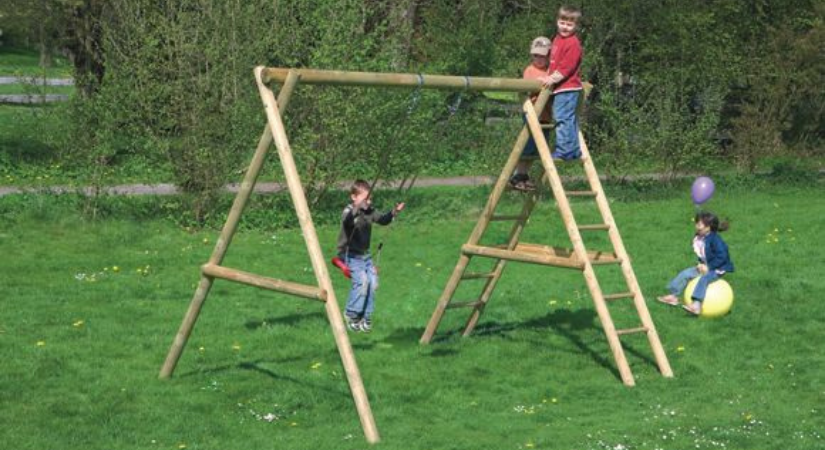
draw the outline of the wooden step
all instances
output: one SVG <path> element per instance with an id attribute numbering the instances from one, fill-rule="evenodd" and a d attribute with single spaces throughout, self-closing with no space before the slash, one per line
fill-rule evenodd
<path id="1" fill-rule="evenodd" d="M 581 231 L 588 231 L 605 230 L 609 230 L 610 226 L 607 224 L 590 224 L 588 225 L 579 225 L 578 228 Z"/>
<path id="2" fill-rule="evenodd" d="M 468 272 L 463 274 L 461 278 L 462 280 L 479 279 L 489 279 L 494 277 L 496 275 L 493 272 L 485 273 Z"/>
<path id="3" fill-rule="evenodd" d="M 446 309 L 450 309 L 459 308 L 469 307 L 474 308 L 483 304 L 483 302 L 477 300 L 475 301 L 454 302 L 450 302 L 446 307 Z"/>
<path id="4" fill-rule="evenodd" d="M 617 329 L 616 332 L 618 336 L 624 335 L 640 333 L 645 333 L 649 330 L 645 327 L 636 327 L 638 328 L 621 329 Z"/>
<path id="5" fill-rule="evenodd" d="M 570 197 L 594 197 L 598 194 L 594 191 L 566 191 L 567 196 Z"/>
<path id="6" fill-rule="evenodd" d="M 582 270 L 585 264 L 576 258 L 574 250 L 535 244 L 522 243 L 512 250 L 507 249 L 506 245 L 491 247 L 466 244 L 462 246 L 463 254 L 507 260 L 569 268 Z M 591 264 L 615 264 L 621 262 L 614 253 L 609 253 L 591 250 L 588 254 Z"/>
<path id="7" fill-rule="evenodd" d="M 623 293 L 619 293 L 604 295 L 603 297 L 606 301 L 610 301 L 627 298 L 633 298 L 635 293 L 631 292 L 621 292 Z"/>
<path id="8" fill-rule="evenodd" d="M 511 221 L 520 220 L 523 218 L 520 214 L 518 215 L 494 215 L 490 217 L 490 221 Z"/>

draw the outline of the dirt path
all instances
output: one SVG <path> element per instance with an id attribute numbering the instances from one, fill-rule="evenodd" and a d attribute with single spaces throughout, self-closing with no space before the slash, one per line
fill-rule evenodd
<path id="1" fill-rule="evenodd" d="M 108 195 L 173 195 L 181 192 L 174 184 L 129 184 L 105 187 L 101 192 Z M 468 176 L 464 177 L 424 178 L 417 179 L 414 186 L 418 187 L 447 186 L 475 186 L 492 184 L 496 178 L 491 176 Z M 90 187 L 81 188 L 66 186 L 31 187 L 0 186 L 0 196 L 29 193 L 41 193 L 56 194 L 79 193 L 86 195 L 94 195 L 94 189 Z M 281 183 L 264 182 L 255 184 L 255 193 L 275 193 L 286 189 L 286 185 Z M 225 186 L 225 191 L 235 193 L 239 192 L 240 183 L 232 183 Z M 381 183 L 379 189 L 399 187 L 400 182 Z M 349 188 L 349 183 L 340 183 L 335 188 L 344 189 Z"/>

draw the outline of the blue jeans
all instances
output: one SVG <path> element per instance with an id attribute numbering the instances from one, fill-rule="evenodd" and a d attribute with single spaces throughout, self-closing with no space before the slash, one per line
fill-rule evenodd
<path id="1" fill-rule="evenodd" d="M 538 152 L 537 145 L 531 133 L 529 133 L 529 137 L 523 149 L 522 153 L 522 157 L 531 157 L 538 156 Z M 546 142 L 550 143 L 550 129 L 544 127 L 542 130 Z M 523 121 L 526 125 L 526 117 L 523 116 Z"/>
<path id="2" fill-rule="evenodd" d="M 554 95 L 553 100 L 553 115 L 555 123 L 556 137 L 555 149 L 553 153 L 553 157 L 565 160 L 577 159 L 581 157 L 581 151 L 578 137 L 579 127 L 576 113 L 580 91 L 569 91 L 560 93 Z"/>
<path id="3" fill-rule="evenodd" d="M 355 319 L 364 318 L 369 319 L 374 311 L 375 301 L 375 292 L 378 286 L 378 276 L 370 255 L 349 255 L 346 259 L 346 263 L 350 269 L 352 285 L 347 302 L 345 313 L 348 317 Z"/>
<path id="4" fill-rule="evenodd" d="M 696 301 L 703 301 L 705 297 L 708 285 L 721 277 L 714 271 L 710 271 L 702 276 L 696 267 L 690 267 L 680 272 L 668 285 L 669 292 L 675 296 L 680 297 L 684 291 L 688 283 L 694 278 L 701 277 L 696 285 L 692 294 L 692 299 Z"/>

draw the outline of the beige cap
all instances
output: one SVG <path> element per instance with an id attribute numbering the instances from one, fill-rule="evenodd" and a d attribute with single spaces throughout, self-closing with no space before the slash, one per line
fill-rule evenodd
<path id="1" fill-rule="evenodd" d="M 549 54 L 551 46 L 551 42 L 549 38 L 541 36 L 534 39 L 531 44 L 530 53 L 545 56 Z"/>

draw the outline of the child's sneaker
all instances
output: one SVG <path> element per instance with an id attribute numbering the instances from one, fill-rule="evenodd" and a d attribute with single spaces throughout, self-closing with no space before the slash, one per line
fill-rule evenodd
<path id="1" fill-rule="evenodd" d="M 360 320 L 359 325 L 360 331 L 366 333 L 370 333 L 372 330 L 371 320 L 366 318 L 364 318 Z"/>
<path id="2" fill-rule="evenodd" d="M 349 316 L 345 316 L 346 324 L 348 330 L 355 332 L 361 332 L 362 330 L 361 325 L 362 321 L 357 318 L 354 318 Z"/>

